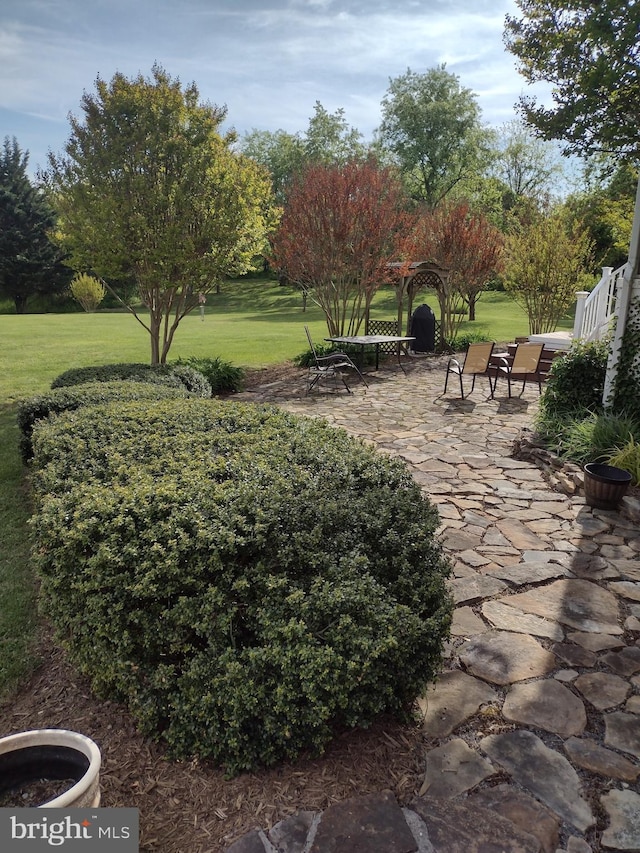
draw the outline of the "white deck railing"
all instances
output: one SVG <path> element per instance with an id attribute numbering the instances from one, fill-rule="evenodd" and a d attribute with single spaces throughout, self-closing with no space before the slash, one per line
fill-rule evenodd
<path id="1" fill-rule="evenodd" d="M 601 279 L 591 293 L 583 291 L 577 293 L 577 301 L 573 335 L 574 340 L 592 341 L 603 338 L 610 329 L 611 322 L 615 314 L 616 300 L 622 284 L 622 279 L 626 268 L 626 264 L 614 271 L 612 267 L 603 267 Z"/>

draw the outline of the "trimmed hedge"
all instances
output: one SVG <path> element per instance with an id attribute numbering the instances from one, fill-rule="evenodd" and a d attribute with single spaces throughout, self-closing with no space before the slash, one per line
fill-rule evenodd
<path id="1" fill-rule="evenodd" d="M 144 732 L 164 739 L 175 756 L 209 756 L 232 773 L 296 756 L 304 750 L 319 754 L 338 728 L 368 725 L 381 712 L 404 713 L 439 669 L 453 606 L 444 584 L 450 568 L 435 535 L 439 517 L 401 462 L 386 458 L 326 423 L 297 417 L 272 408 L 192 399 L 184 401 L 86 407 L 38 424 L 33 435 L 36 474 L 35 557 L 42 581 L 43 606 L 79 667 L 91 677 L 95 691 L 127 702 Z"/>
<path id="2" fill-rule="evenodd" d="M 151 401 L 164 399 L 187 398 L 191 396 L 184 386 L 175 387 L 158 384 L 148 384 L 136 381 L 117 381 L 113 382 L 97 381 L 75 386 L 56 388 L 49 393 L 37 396 L 18 402 L 17 421 L 21 433 L 20 448 L 23 460 L 27 462 L 33 455 L 31 437 L 35 423 L 52 415 L 89 405 L 103 403 L 115 400 L 127 401 L 136 400 L 147 400 Z"/>
<path id="3" fill-rule="evenodd" d="M 195 395 L 207 398 L 212 396 L 212 386 L 201 373 L 189 365 L 176 362 L 172 364 L 152 365 L 141 363 L 128 363 L 112 364 L 69 369 L 52 381 L 51 389 L 79 385 L 90 382 L 133 381 L 166 385 L 185 389 Z"/>

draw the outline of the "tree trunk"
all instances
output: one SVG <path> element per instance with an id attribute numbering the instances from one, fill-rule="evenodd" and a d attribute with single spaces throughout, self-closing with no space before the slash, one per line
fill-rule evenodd
<path id="1" fill-rule="evenodd" d="M 160 331 L 161 319 L 150 312 L 150 324 L 149 329 L 151 348 L 151 364 L 156 365 L 160 363 Z"/>
<path id="2" fill-rule="evenodd" d="M 14 298 L 14 303 L 16 311 L 16 314 L 22 315 L 26 313 L 27 301 L 28 297 L 23 295 L 15 295 Z"/>
<path id="3" fill-rule="evenodd" d="M 469 298 L 468 300 L 469 318 L 468 316 L 469 321 L 476 321 L 476 298 Z"/>

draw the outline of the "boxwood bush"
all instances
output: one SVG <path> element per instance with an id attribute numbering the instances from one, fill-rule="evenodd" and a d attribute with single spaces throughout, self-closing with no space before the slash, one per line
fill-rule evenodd
<path id="1" fill-rule="evenodd" d="M 153 400 L 184 398 L 191 396 L 184 386 L 175 387 L 158 384 L 150 384 L 134 381 L 96 381 L 83 384 L 57 388 L 48 393 L 39 395 L 20 401 L 18 405 L 17 420 L 21 435 L 20 442 L 20 449 L 24 461 L 28 461 L 32 456 L 31 435 L 36 422 L 62 412 L 77 409 L 85 405 L 93 405 L 110 401 Z"/>
<path id="2" fill-rule="evenodd" d="M 86 407 L 37 424 L 33 434 L 35 478 L 34 554 L 42 581 L 42 604 L 79 667 L 91 677 L 95 691 L 127 702 L 144 732 L 164 739 L 175 756 L 209 756 L 232 773 L 323 749 L 337 729 L 367 725 L 382 712 L 406 713 L 421 690 L 438 672 L 453 607 L 444 584 L 450 568 L 435 534 L 439 517 L 402 462 L 385 457 L 322 421 L 300 418 L 272 408 L 192 399 Z"/>
<path id="3" fill-rule="evenodd" d="M 67 370 L 54 379 L 51 385 L 52 389 L 83 384 L 89 382 L 109 382 L 119 380 L 133 381 L 166 385 L 182 388 L 200 397 L 212 397 L 212 388 L 204 375 L 190 365 L 177 362 L 172 364 L 154 365 L 139 363 L 125 363 L 91 366 Z"/>
<path id="4" fill-rule="evenodd" d="M 545 383 L 541 399 L 540 409 L 544 416 L 550 417 L 583 414 L 602 411 L 603 407 L 602 399 L 603 395 L 609 346 L 607 341 L 582 342 L 578 341 L 573 343 L 568 353 L 564 356 L 553 361 L 549 375 Z"/>

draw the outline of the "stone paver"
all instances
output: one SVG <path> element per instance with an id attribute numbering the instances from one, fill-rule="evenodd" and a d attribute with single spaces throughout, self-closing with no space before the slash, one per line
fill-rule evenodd
<path id="1" fill-rule="evenodd" d="M 528 386 L 522 398 L 487 400 L 484 387 L 464 401 L 441 396 L 446 358 L 411 360 L 405 377 L 395 366 L 370 374 L 370 387 L 354 386 L 353 393 L 304 393 L 304 371 L 298 384 L 285 381 L 236 396 L 238 400 L 275 403 L 296 414 L 322 418 L 390 454 L 404 459 L 418 484 L 441 511 L 440 538 L 456 569 L 449 583 L 456 605 L 445 671 L 425 696 L 425 774 L 420 796 L 404 805 L 388 791 L 358 796 L 318 812 L 301 811 L 282 820 L 268 831 L 255 829 L 226 849 L 235 853 L 326 853 L 335 852 L 478 853 L 485 850 L 583 853 L 640 849 L 640 501 L 630 496 L 623 500 L 624 514 L 587 507 L 570 477 L 551 466 L 557 482 L 564 481 L 571 495 L 552 490 L 534 459 L 514 458 L 513 447 L 529 434 L 538 399 L 536 388 Z M 505 775 L 512 783 L 495 785 L 495 772 Z"/>
<path id="2" fill-rule="evenodd" d="M 425 800 L 417 800 L 412 805 L 414 810 L 423 819 L 434 853 L 487 853 L 487 851 L 500 851 L 500 853 L 539 853 L 541 847 L 536 837 L 530 833 L 522 830 L 513 823 L 488 809 L 459 802 Z"/>
<path id="3" fill-rule="evenodd" d="M 423 716 L 423 729 L 428 736 L 441 738 L 447 736 L 477 711 L 481 705 L 490 702 L 497 697 L 495 691 L 485 683 L 460 671 L 454 670 L 441 675 L 434 686 L 430 687 L 418 703 Z"/>
<path id="4" fill-rule="evenodd" d="M 494 627 L 502 630 L 559 640 L 564 639 L 564 632 L 558 624 L 534 615 L 526 613 L 509 604 L 510 599 L 506 598 L 498 601 L 492 600 L 482 604 L 482 613 Z"/>
<path id="5" fill-rule="evenodd" d="M 467 745 L 464 740 L 457 738 L 439 747 L 430 750 L 427 756 L 427 766 L 423 783 L 419 793 L 436 799 L 451 798 L 471 789 L 487 778 L 494 774 L 495 770 L 489 761 L 482 757 Z"/>
<path id="6" fill-rule="evenodd" d="M 631 688 L 629 682 L 618 676 L 603 672 L 590 672 L 578 677 L 575 682 L 575 686 L 592 705 L 599 710 L 606 710 L 621 704 L 626 698 Z"/>
<path id="7" fill-rule="evenodd" d="M 487 633 L 469 640 L 460 649 L 460 659 L 470 672 L 478 677 L 495 684 L 504 685 L 530 678 L 545 675 L 553 669 L 556 664 L 555 656 L 529 635 L 501 631 Z"/>
<path id="8" fill-rule="evenodd" d="M 603 848 L 619 851 L 640 851 L 640 796 L 635 792 L 628 790 L 612 790 L 601 798 L 602 804 L 609 816 L 610 822 L 602 837 Z"/>
<path id="9" fill-rule="evenodd" d="M 546 586 L 515 594 L 511 601 L 512 605 L 528 612 L 554 620 L 584 632 L 592 633 L 621 634 L 623 630 L 619 623 L 619 605 L 615 595 L 592 582 L 581 579 L 563 579 L 554 581 Z"/>
<path id="10" fill-rule="evenodd" d="M 617 779 L 628 782 L 634 782 L 640 774 L 640 765 L 635 763 L 613 751 L 602 747 L 591 739 L 572 737 L 565 742 L 565 752 L 574 765 L 605 777 Z"/>
<path id="11" fill-rule="evenodd" d="M 612 747 L 640 758 L 640 720 L 637 715 L 623 712 L 613 712 L 605 716 L 605 744 Z"/>
<path id="12" fill-rule="evenodd" d="M 502 767 L 520 784 L 532 793 L 558 815 L 578 830 L 584 831 L 594 824 L 595 819 L 587 802 L 582 796 L 580 780 L 576 772 L 564 756 L 546 746 L 533 732 L 517 730 L 503 735 L 490 735 L 481 741 L 480 747 L 494 762 Z"/>
<path id="13" fill-rule="evenodd" d="M 505 700 L 502 711 L 505 718 L 511 721 L 552 732 L 565 738 L 583 733 L 586 723 L 586 712 L 583 704 L 573 692 L 554 679 L 544 679 L 522 684 L 516 684 L 511 687 Z"/>
<path id="14" fill-rule="evenodd" d="M 536 837 L 540 843 L 543 853 L 554 853 L 557 847 L 559 834 L 560 820 L 555 814 L 540 802 L 511 785 L 504 784 L 482 790 L 470 795 L 469 802 L 471 806 L 478 805 L 489 809 L 493 812 L 511 821 L 522 830 Z"/>

